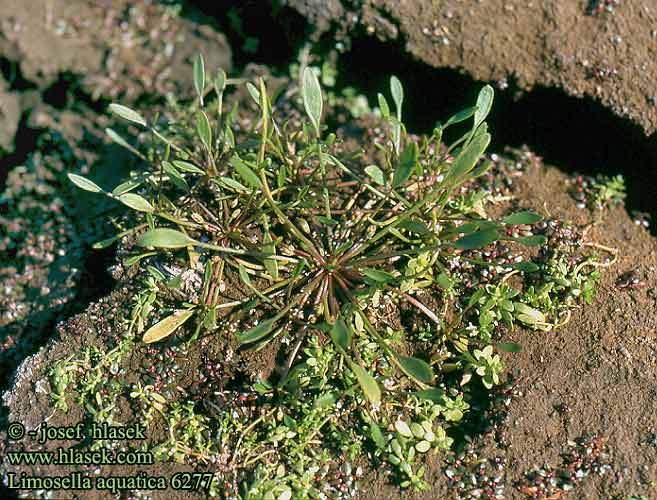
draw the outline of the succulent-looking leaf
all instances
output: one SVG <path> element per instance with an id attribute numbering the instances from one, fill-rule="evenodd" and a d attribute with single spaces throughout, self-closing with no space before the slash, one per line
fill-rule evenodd
<path id="1" fill-rule="evenodd" d="M 404 94 L 402 85 L 400 81 L 397 77 L 393 75 L 390 79 L 390 87 L 392 96 L 396 106 L 397 119 L 401 121 L 402 103 L 403 105 Z"/>
<path id="2" fill-rule="evenodd" d="M 408 179 L 414 170 L 418 160 L 418 147 L 416 143 L 412 142 L 411 141 L 400 155 L 399 162 L 395 170 L 392 183 L 393 188 L 397 188 L 403 185 Z"/>
<path id="3" fill-rule="evenodd" d="M 396 431 L 404 437 L 408 438 L 412 438 L 413 434 L 410 428 L 407 423 L 402 420 L 397 420 L 394 425 Z"/>
<path id="4" fill-rule="evenodd" d="M 315 129 L 317 136 L 320 134 L 320 126 L 323 104 L 321 88 L 317 76 L 312 68 L 306 67 L 303 73 L 302 91 L 304 106 L 307 113 Z"/>
<path id="5" fill-rule="evenodd" d="M 189 309 L 185 310 L 177 310 L 171 315 L 155 324 L 144 333 L 143 340 L 146 343 L 151 343 L 159 341 L 169 336 L 173 333 L 193 315 L 194 311 L 193 309 Z"/>
<path id="6" fill-rule="evenodd" d="M 468 173 L 472 170 L 479 159 L 488 146 L 491 138 L 490 134 L 486 133 L 475 137 L 461 152 L 456 158 L 450 168 L 445 178 L 445 182 L 452 182 L 457 183 L 463 180 Z"/>
<path id="7" fill-rule="evenodd" d="M 72 173 L 68 173 L 67 175 L 70 181 L 78 187 L 84 190 L 95 193 L 104 191 L 99 186 L 90 180 L 85 177 Z"/>
<path id="8" fill-rule="evenodd" d="M 431 448 L 431 444 L 427 441 L 425 440 L 423 440 L 419 442 L 415 445 L 415 447 L 419 453 L 426 453 Z"/>
<path id="9" fill-rule="evenodd" d="M 543 220 L 542 216 L 534 212 L 528 211 L 522 211 L 506 216 L 503 220 L 505 224 L 512 225 L 519 225 L 532 224 Z"/>
<path id="10" fill-rule="evenodd" d="M 385 185 L 385 176 L 382 170 L 378 166 L 374 165 L 369 166 L 365 167 L 365 171 L 375 183 L 381 185 Z"/>
<path id="11" fill-rule="evenodd" d="M 433 383 L 434 374 L 430 365 L 424 361 L 415 357 L 403 356 L 399 356 L 398 360 L 402 368 L 406 375 L 416 380 L 426 384 L 430 384 Z"/>
<path id="12" fill-rule="evenodd" d="M 246 183 L 248 185 L 253 188 L 261 188 L 262 184 L 260 179 L 256 173 L 243 161 L 236 154 L 231 157 L 230 162 L 231 166 L 233 166 L 238 174 Z"/>
<path id="13" fill-rule="evenodd" d="M 219 179 L 221 184 L 231 189 L 245 193 L 250 191 L 243 185 L 237 181 L 231 178 L 222 176 Z"/>
<path id="14" fill-rule="evenodd" d="M 491 110 L 494 96 L 494 92 L 492 87 L 490 85 L 486 85 L 479 92 L 476 105 L 477 105 L 477 109 L 475 112 L 474 124 L 474 128 L 477 129 L 482 122 L 486 119 Z"/>
<path id="15" fill-rule="evenodd" d="M 336 321 L 331 329 L 330 335 L 333 342 L 340 349 L 344 350 L 348 349 L 352 341 L 353 333 L 350 326 L 344 321 L 342 317 L 338 317 Z"/>
<path id="16" fill-rule="evenodd" d="M 348 363 L 350 368 L 355 375 L 366 397 L 372 404 L 377 405 L 381 402 L 381 391 L 375 379 L 362 367 L 347 358 Z"/>
<path id="17" fill-rule="evenodd" d="M 183 248 L 194 244 L 197 242 L 178 230 L 163 228 L 157 228 L 144 233 L 137 241 L 137 245 L 145 247 L 170 248 Z"/>
<path id="18" fill-rule="evenodd" d="M 147 125 L 146 121 L 140 114 L 133 110 L 125 106 L 118 104 L 110 104 L 109 108 L 112 113 L 117 115 L 120 117 L 132 122 L 145 126 Z"/>
<path id="19" fill-rule="evenodd" d="M 199 111 L 197 115 L 197 127 L 198 135 L 208 151 L 212 151 L 212 132 L 208 117 L 203 111 Z"/>
<path id="20" fill-rule="evenodd" d="M 386 445 L 386 442 L 382 432 L 378 424 L 372 420 L 369 422 L 370 428 L 370 434 L 374 442 L 379 449 L 384 449 Z"/>
<path id="21" fill-rule="evenodd" d="M 264 321 L 263 321 L 243 334 L 238 334 L 237 337 L 240 343 L 244 344 L 256 342 L 260 340 L 270 334 L 273 328 L 274 324 L 274 319 L 269 319 Z"/>
<path id="22" fill-rule="evenodd" d="M 194 81 L 195 88 L 200 101 L 200 105 L 203 106 L 203 95 L 205 87 L 205 66 L 203 56 L 199 53 L 196 59 L 195 59 L 193 67 Z"/>
<path id="23" fill-rule="evenodd" d="M 545 318 L 544 314 L 540 311 L 529 306 L 523 303 L 518 302 L 514 302 L 514 313 L 517 319 L 523 323 L 528 325 L 533 326 L 540 323 L 545 323 Z"/>
<path id="24" fill-rule="evenodd" d="M 155 211 L 154 207 L 144 198 L 138 194 L 130 193 L 125 193 L 118 197 L 119 201 L 125 205 L 135 210 L 148 213 L 151 213 Z"/>
<path id="25" fill-rule="evenodd" d="M 501 343 L 497 344 L 497 347 L 500 351 L 513 353 L 517 353 L 522 351 L 522 347 L 520 344 L 514 343 L 508 342 L 510 343 Z"/>
<path id="26" fill-rule="evenodd" d="M 455 247 L 465 250 L 480 248 L 484 247 L 498 240 L 501 236 L 497 229 L 493 228 L 489 228 L 468 234 L 457 240 L 454 244 Z"/>

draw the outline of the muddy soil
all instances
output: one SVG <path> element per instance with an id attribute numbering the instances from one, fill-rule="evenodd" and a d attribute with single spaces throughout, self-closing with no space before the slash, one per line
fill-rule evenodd
<path id="1" fill-rule="evenodd" d="M 557 87 L 573 97 L 590 96 L 618 115 L 629 118 L 641 126 L 648 136 L 657 131 L 657 92 L 653 83 L 657 78 L 657 6 L 649 0 L 616 2 L 599 0 L 555 1 L 551 2 L 516 0 L 422 0 L 410 1 L 388 0 L 368 0 L 361 2 L 345 0 L 284 0 L 282 4 L 291 6 L 307 17 L 320 32 L 329 32 L 348 41 L 350 33 L 364 33 L 402 46 L 414 57 L 435 68 L 455 68 L 477 80 L 496 82 L 500 89 L 512 85 L 523 91 L 536 87 Z"/>

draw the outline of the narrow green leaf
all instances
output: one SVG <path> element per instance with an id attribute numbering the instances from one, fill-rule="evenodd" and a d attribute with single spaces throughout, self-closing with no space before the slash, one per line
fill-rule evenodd
<path id="1" fill-rule="evenodd" d="M 151 213 L 155 211 L 154 207 L 149 203 L 146 199 L 139 195 L 134 193 L 125 193 L 118 197 L 119 201 L 125 205 L 135 210 L 148 213 Z"/>
<path id="2" fill-rule="evenodd" d="M 378 92 L 377 97 L 379 105 L 379 108 L 383 117 L 383 118 L 388 119 L 390 116 L 390 110 L 387 101 L 383 95 L 379 93 Z"/>
<path id="3" fill-rule="evenodd" d="M 318 138 L 320 134 L 320 126 L 323 104 L 321 88 L 319 81 L 313 69 L 308 67 L 306 67 L 303 73 L 302 91 L 304 106 L 307 113 L 315 129 Z"/>
<path id="4" fill-rule="evenodd" d="M 195 173 L 204 175 L 206 173 L 202 169 L 188 162 L 179 160 L 171 161 L 175 167 L 180 170 L 186 172 L 191 173 Z"/>
<path id="5" fill-rule="evenodd" d="M 372 165 L 365 167 L 365 171 L 375 183 L 381 185 L 385 185 L 385 176 L 382 170 L 378 166 L 374 165 Z"/>
<path id="6" fill-rule="evenodd" d="M 112 113 L 117 115 L 122 118 L 135 123 L 139 124 L 143 126 L 147 126 L 146 120 L 137 112 L 125 106 L 118 104 L 110 104 L 109 108 Z"/>
<path id="7" fill-rule="evenodd" d="M 90 180 L 85 177 L 72 173 L 68 173 L 67 176 L 71 182 L 80 188 L 87 191 L 96 193 L 104 191 L 99 186 Z"/>
<path id="8" fill-rule="evenodd" d="M 331 330 L 330 335 L 333 342 L 337 347 L 343 350 L 347 350 L 350 346 L 353 338 L 353 333 L 350 326 L 344 321 L 342 317 L 338 317 L 336 321 Z"/>
<path id="9" fill-rule="evenodd" d="M 484 247 L 500 239 L 501 236 L 497 229 L 491 228 L 478 231 L 465 235 L 454 243 L 454 247 L 466 250 L 480 248 Z"/>
<path id="10" fill-rule="evenodd" d="M 347 358 L 348 363 L 350 368 L 355 375 L 366 397 L 372 404 L 377 405 L 381 402 L 381 391 L 375 379 L 367 371 L 357 364 Z"/>
<path id="11" fill-rule="evenodd" d="M 386 445 L 386 442 L 382 432 L 378 424 L 371 419 L 369 424 L 370 428 L 370 435 L 372 439 L 376 445 L 379 449 L 385 449 Z"/>
<path id="12" fill-rule="evenodd" d="M 486 119 L 491 110 L 494 96 L 494 92 L 492 87 L 490 85 L 486 85 L 479 92 L 476 105 L 477 109 L 475 112 L 474 125 L 474 129 L 477 129 L 482 122 Z"/>
<path id="13" fill-rule="evenodd" d="M 179 231 L 173 229 L 163 228 L 159 228 L 148 231 L 137 239 L 137 245 L 145 247 L 172 248 L 183 248 L 195 244 L 196 241 Z"/>
<path id="14" fill-rule="evenodd" d="M 221 184 L 230 189 L 238 191 L 243 193 L 247 193 L 249 192 L 248 188 L 237 181 L 231 178 L 222 176 L 219 180 Z"/>
<path id="15" fill-rule="evenodd" d="M 380 270 L 376 269 L 366 268 L 359 270 L 367 277 L 376 282 L 383 283 L 388 283 L 394 281 L 395 277 L 391 274 L 385 271 Z"/>
<path id="16" fill-rule="evenodd" d="M 534 212 L 528 211 L 522 211 L 506 216 L 503 220 L 505 224 L 512 225 L 517 225 L 532 224 L 543 220 L 542 216 Z"/>
<path id="17" fill-rule="evenodd" d="M 156 252 L 147 252 L 145 253 L 129 257 L 123 261 L 124 266 L 129 267 L 137 263 L 143 259 L 144 258 L 154 255 L 156 255 Z"/>
<path id="18" fill-rule="evenodd" d="M 225 71 L 221 67 L 218 71 L 214 81 L 214 85 L 217 95 L 222 95 L 226 87 L 226 80 L 227 76 Z"/>
<path id="19" fill-rule="evenodd" d="M 187 182 L 178 171 L 171 163 L 167 161 L 162 162 L 163 169 L 169 176 L 174 185 L 181 189 L 185 191 L 189 191 L 189 186 Z"/>
<path id="20" fill-rule="evenodd" d="M 117 186 L 112 190 L 112 194 L 117 197 L 130 191 L 140 186 L 143 182 L 143 177 L 137 177 L 139 178 L 130 179 L 122 183 Z"/>
<path id="21" fill-rule="evenodd" d="M 486 133 L 476 137 L 467 145 L 456 158 L 452 164 L 445 178 L 445 183 L 457 183 L 462 181 L 465 177 L 473 168 L 490 143 L 491 135 Z"/>
<path id="22" fill-rule="evenodd" d="M 248 287 L 252 287 L 253 286 L 250 278 L 247 272 L 245 267 L 241 264 L 240 263 L 238 270 L 240 278 L 244 284 Z"/>
<path id="23" fill-rule="evenodd" d="M 194 83 L 196 91 L 200 101 L 200 105 L 203 106 L 203 95 L 205 87 L 205 66 L 203 56 L 199 53 L 197 57 L 194 62 L 193 69 Z"/>
<path id="24" fill-rule="evenodd" d="M 94 249 L 102 249 L 106 248 L 110 246 L 121 238 L 121 235 L 117 235 L 97 242 L 92 245 L 93 250 Z"/>
<path id="25" fill-rule="evenodd" d="M 396 106 L 397 119 L 401 121 L 402 103 L 403 105 L 404 94 L 402 85 L 400 81 L 397 77 L 393 75 L 390 79 L 390 88 L 392 96 Z"/>
<path id="26" fill-rule="evenodd" d="M 430 365 L 424 361 L 415 357 L 403 356 L 398 356 L 398 360 L 402 369 L 406 375 L 416 380 L 426 384 L 430 384 L 433 383 L 434 375 L 433 371 Z"/>
<path id="27" fill-rule="evenodd" d="M 153 343 L 161 340 L 171 335 L 194 314 L 194 309 L 188 309 L 186 310 L 176 310 L 173 314 L 162 320 L 147 330 L 142 338 L 145 343 Z"/>
<path id="28" fill-rule="evenodd" d="M 106 128 L 105 132 L 111 140 L 115 143 L 128 150 L 140 158 L 144 158 L 142 154 L 134 147 L 127 142 L 124 138 L 120 136 L 117 132 L 110 128 Z"/>
<path id="29" fill-rule="evenodd" d="M 244 344 L 256 342 L 262 339 L 271 333 L 274 323 L 274 319 L 269 319 L 264 321 L 263 321 L 253 328 L 243 334 L 238 334 L 237 337 L 240 343 Z"/>
<path id="30" fill-rule="evenodd" d="M 397 188 L 403 185 L 408 179 L 414 170 L 418 160 L 418 148 L 416 143 L 410 142 L 400 156 L 398 165 L 394 173 L 392 184 L 393 188 Z"/>
<path id="31" fill-rule="evenodd" d="M 231 158 L 229 164 L 234 167 L 236 172 L 244 181 L 248 185 L 253 188 L 262 188 L 262 183 L 258 176 L 240 157 L 235 154 Z"/>
<path id="32" fill-rule="evenodd" d="M 246 85 L 247 90 L 252 98 L 256 103 L 259 107 L 261 102 L 260 96 L 260 93 L 256 87 L 251 82 L 247 82 Z"/>
<path id="33" fill-rule="evenodd" d="M 547 242 L 547 237 L 544 235 L 533 235 L 531 236 L 521 237 L 514 240 L 524 245 L 529 246 L 544 246 Z"/>
<path id="34" fill-rule="evenodd" d="M 445 128 L 451 125 L 462 122 L 466 120 L 475 114 L 478 107 L 474 106 L 462 110 L 458 112 L 451 116 L 443 126 Z"/>
<path id="35" fill-rule="evenodd" d="M 212 150 L 212 132 L 208 117 L 202 110 L 197 113 L 197 131 L 200 138 L 203 143 L 208 151 L 211 152 Z"/>

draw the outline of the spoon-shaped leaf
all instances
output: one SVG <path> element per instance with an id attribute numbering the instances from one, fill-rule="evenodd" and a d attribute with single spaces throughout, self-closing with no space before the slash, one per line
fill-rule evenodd
<path id="1" fill-rule="evenodd" d="M 203 111 L 199 111 L 197 115 L 197 131 L 200 138 L 203 143 L 208 151 L 211 151 L 212 147 L 212 132 L 208 117 Z"/>
<path id="2" fill-rule="evenodd" d="M 317 136 L 320 134 L 320 124 L 323 104 L 320 83 L 314 71 L 310 68 L 306 67 L 303 73 L 302 91 L 304 106 L 307 113 L 315 129 Z"/>
<path id="3" fill-rule="evenodd" d="M 479 159 L 490 143 L 491 137 L 489 133 L 484 133 L 475 137 L 461 152 L 456 158 L 450 168 L 446 176 L 445 180 L 446 184 L 452 182 L 456 183 L 464 179 L 467 174 L 472 170 Z"/>
<path id="4" fill-rule="evenodd" d="M 547 237 L 544 235 L 533 235 L 531 236 L 521 237 L 515 240 L 524 245 L 529 246 L 544 246 L 547 242 Z"/>
<path id="5" fill-rule="evenodd" d="M 494 96 L 494 92 L 492 87 L 489 85 L 485 85 L 481 90 L 478 95 L 477 101 L 476 103 L 477 109 L 475 112 L 474 125 L 474 129 L 477 129 L 481 123 L 485 120 L 491 110 Z"/>
<path id="6" fill-rule="evenodd" d="M 154 208 L 146 199 L 139 195 L 134 193 L 126 193 L 119 196 L 118 198 L 122 203 L 131 208 L 138 211 L 149 213 L 155 212 Z"/>
<path id="7" fill-rule="evenodd" d="M 433 371 L 430 365 L 424 361 L 415 357 L 399 356 L 398 360 L 402 369 L 406 375 L 420 382 L 427 384 L 433 383 L 434 375 Z"/>
<path id="8" fill-rule="evenodd" d="M 194 311 L 193 309 L 188 309 L 186 310 L 177 310 L 171 315 L 157 323 L 146 331 L 143 337 L 143 341 L 146 343 L 151 343 L 159 341 L 169 336 L 173 333 L 193 315 Z"/>
<path id="9" fill-rule="evenodd" d="M 493 228 L 489 228 L 471 233 L 464 236 L 455 242 L 454 247 L 466 250 L 484 247 L 501 238 L 501 236 L 497 229 Z"/>
<path id="10" fill-rule="evenodd" d="M 534 212 L 528 211 L 522 211 L 506 216 L 503 220 L 505 224 L 512 225 L 517 225 L 532 224 L 543 220 L 542 216 Z"/>
<path id="11" fill-rule="evenodd" d="M 203 106 L 203 95 L 205 87 L 205 66 L 203 56 L 199 53 L 197 57 L 194 62 L 193 71 L 195 88 L 200 101 L 200 105 Z"/>
<path id="12" fill-rule="evenodd" d="M 120 117 L 132 122 L 145 126 L 147 125 L 146 121 L 140 114 L 128 107 L 118 104 L 109 104 L 109 108 L 112 113 L 117 115 Z"/>
<path id="13" fill-rule="evenodd" d="M 396 111 L 397 117 L 401 122 L 401 114 L 404 95 L 403 89 L 402 85 L 400 81 L 397 77 L 393 75 L 390 79 L 390 87 L 392 96 L 396 106 Z"/>
<path id="14" fill-rule="evenodd" d="M 403 185 L 408 179 L 412 173 L 418 161 L 418 148 L 416 143 L 411 142 L 400 155 L 398 164 L 394 174 L 392 184 L 393 188 L 397 188 Z"/>
<path id="15" fill-rule="evenodd" d="M 197 242 L 183 233 L 174 229 L 162 228 L 157 228 L 144 233 L 137 241 L 137 245 L 147 247 L 172 248 L 182 248 L 193 245 Z"/>
<path id="16" fill-rule="evenodd" d="M 350 328 L 345 322 L 341 316 L 336 321 L 331 330 L 330 335 L 332 340 L 336 346 L 344 350 L 348 349 L 351 344 L 353 333 Z"/>
<path id="17" fill-rule="evenodd" d="M 96 184 L 90 180 L 82 176 L 76 174 L 68 173 L 67 175 L 70 181 L 78 187 L 87 191 L 92 192 L 102 192 L 103 190 Z"/>

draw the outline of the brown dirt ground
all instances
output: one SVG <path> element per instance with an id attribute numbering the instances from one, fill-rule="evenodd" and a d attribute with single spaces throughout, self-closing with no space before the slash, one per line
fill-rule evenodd
<path id="1" fill-rule="evenodd" d="M 589 16 L 590 0 L 560 1 L 493 0 L 369 0 L 354 2 L 347 0 L 283 0 L 283 4 L 293 7 L 307 17 L 321 32 L 336 28 L 340 35 L 363 30 L 372 36 L 402 44 L 411 55 L 433 67 L 455 68 L 481 81 L 498 81 L 503 88 L 505 81 L 512 80 L 524 91 L 536 86 L 557 87 L 572 96 L 591 96 L 620 116 L 627 117 L 641 126 L 648 136 L 657 131 L 657 93 L 654 83 L 657 78 L 657 5 L 649 0 L 623 1 L 612 11 Z"/>

